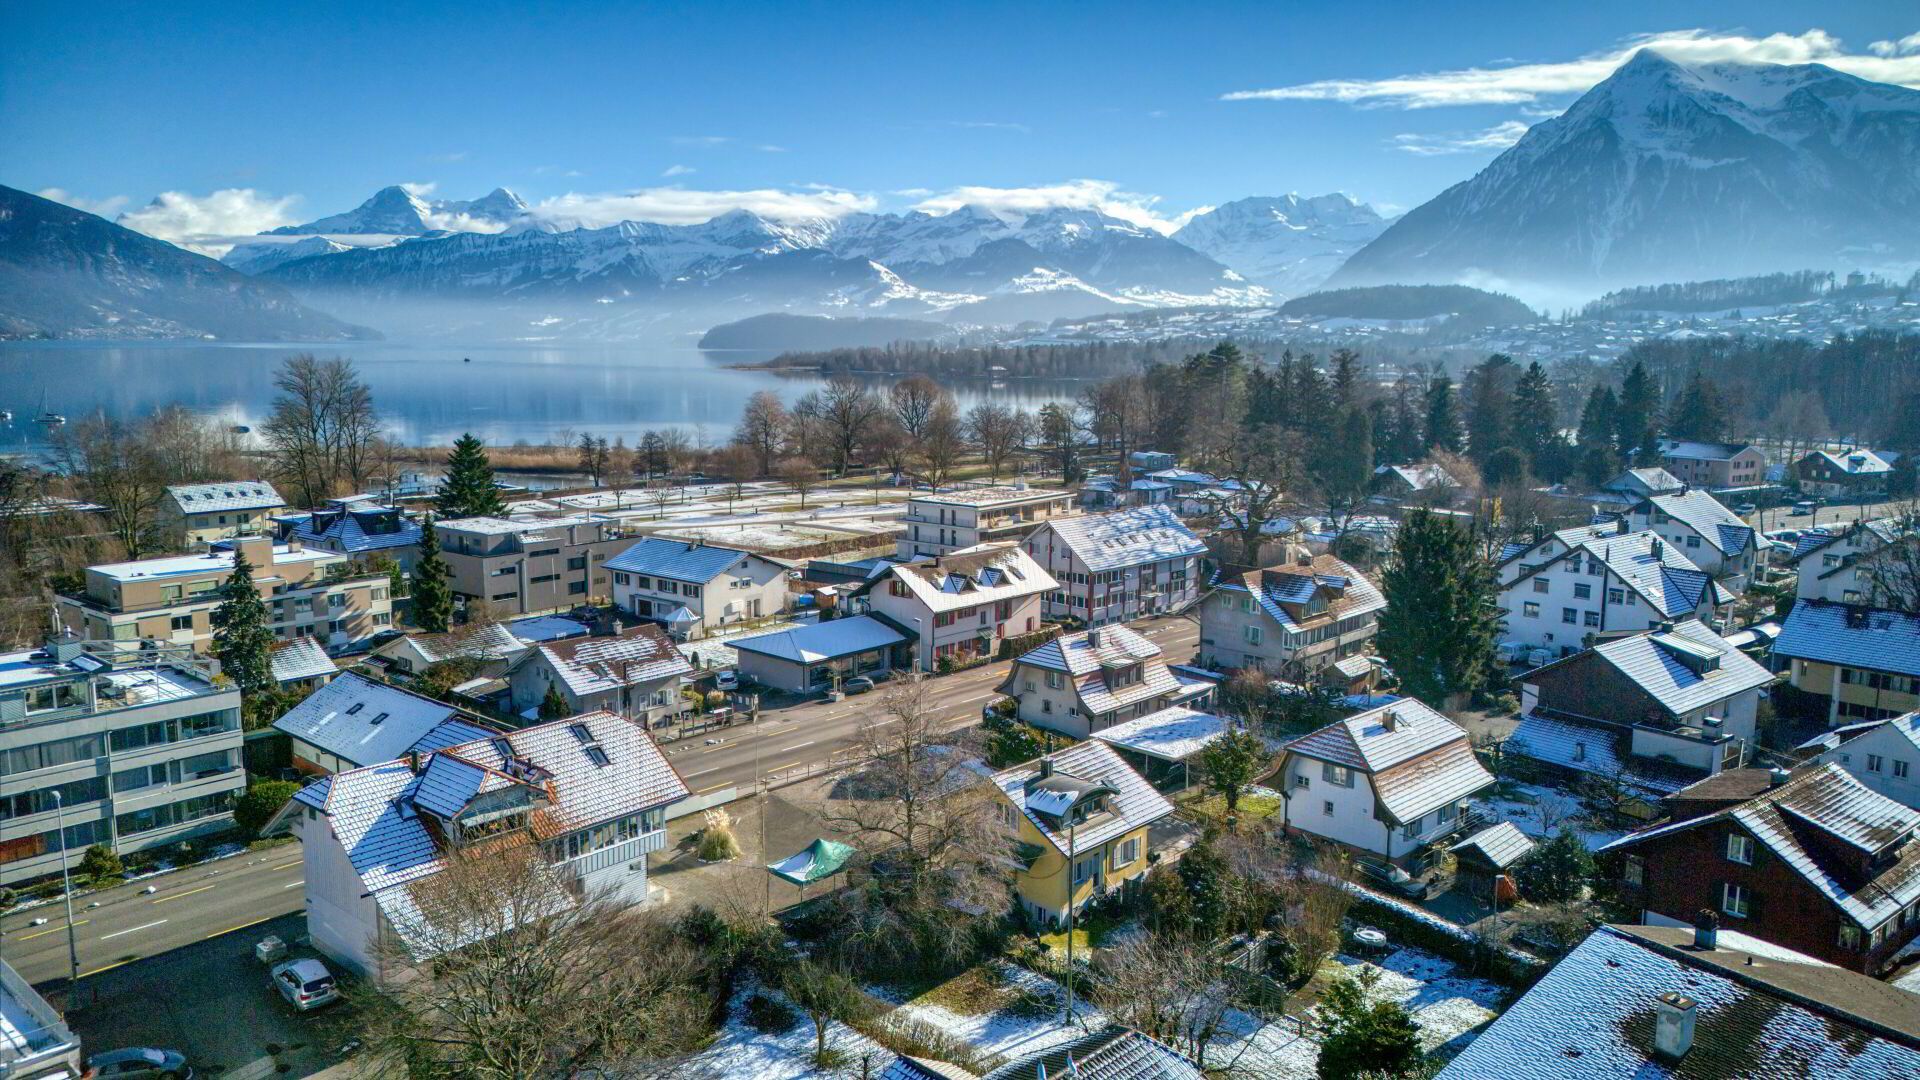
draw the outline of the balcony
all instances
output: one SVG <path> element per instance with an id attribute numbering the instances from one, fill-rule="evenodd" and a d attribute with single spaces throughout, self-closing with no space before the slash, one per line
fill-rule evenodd
<path id="1" fill-rule="evenodd" d="M 647 854 L 664 849 L 667 831 L 663 828 L 650 831 L 628 840 L 554 864 L 555 868 L 565 874 L 578 878 L 612 867 L 634 862 L 644 858 Z"/>

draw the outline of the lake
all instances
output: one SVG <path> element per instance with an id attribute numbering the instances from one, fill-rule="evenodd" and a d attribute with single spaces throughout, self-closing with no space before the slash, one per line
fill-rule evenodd
<path id="1" fill-rule="evenodd" d="M 174 402 L 231 424 L 259 428 L 275 395 L 273 376 L 282 357 L 304 352 L 353 358 L 393 438 L 408 445 L 444 445 L 468 431 L 495 445 L 547 442 L 559 431 L 586 432 L 636 445 L 645 429 L 680 427 L 716 443 L 730 434 L 749 395 L 771 389 L 790 404 L 821 383 L 812 375 L 741 369 L 727 365 L 767 354 L 717 354 L 682 345 L 448 345 L 439 343 L 213 344 L 170 342 L 0 343 L 0 409 L 13 412 L 13 421 L 0 426 L 0 451 L 30 450 L 45 445 L 46 431 L 33 420 L 44 408 L 74 419 L 100 411 L 132 419 Z M 1027 409 L 1074 397 L 1087 384 L 1077 380 L 1012 379 L 990 385 L 983 380 L 955 380 L 951 384 L 963 410 L 988 399 Z"/>

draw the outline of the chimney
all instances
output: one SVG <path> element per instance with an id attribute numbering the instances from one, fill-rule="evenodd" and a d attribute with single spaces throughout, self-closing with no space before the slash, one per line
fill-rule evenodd
<path id="1" fill-rule="evenodd" d="M 1692 1049 L 1697 1008 L 1694 1000 L 1678 992 L 1670 991 L 1658 997 L 1654 1045 L 1655 1056 L 1669 1063 L 1678 1062 Z"/>
<path id="2" fill-rule="evenodd" d="M 1719 916 L 1710 909 L 1702 909 L 1694 919 L 1695 934 L 1694 945 L 1698 951 L 1714 951 L 1717 946 L 1717 934 L 1719 923 Z"/>
<path id="3" fill-rule="evenodd" d="M 1053 763 L 1051 757 L 1044 757 L 1040 760 L 1038 778 L 1041 779 L 1049 779 L 1053 774 Z"/>
<path id="4" fill-rule="evenodd" d="M 1543 523 L 1536 522 L 1532 525 L 1531 530 L 1532 540 L 1537 543 L 1545 539 L 1546 532 L 1545 527 Z"/>
<path id="5" fill-rule="evenodd" d="M 1088 630 L 1086 636 L 1086 641 L 1089 648 L 1098 649 L 1101 644 L 1101 631 L 1099 627 L 1093 627 Z"/>
<path id="6" fill-rule="evenodd" d="M 1616 520 L 1616 533 L 1619 535 L 1626 535 L 1630 530 L 1630 524 L 1627 518 L 1623 515 Z"/>
<path id="7" fill-rule="evenodd" d="M 1381 719 L 1382 726 L 1386 731 L 1391 732 L 1398 730 L 1399 724 L 1399 718 L 1396 711 L 1390 709 L 1382 714 Z"/>
<path id="8" fill-rule="evenodd" d="M 1790 778 L 1789 772 L 1783 768 L 1775 767 L 1769 772 L 1769 788 L 1778 788 L 1787 784 Z"/>
<path id="9" fill-rule="evenodd" d="M 419 775 L 422 771 L 422 766 L 421 755 L 417 749 L 408 749 L 406 756 L 407 764 L 410 772 L 415 775 Z"/>
<path id="10" fill-rule="evenodd" d="M 1657 560 L 1664 559 L 1664 545 L 1662 541 L 1656 538 L 1651 542 L 1650 549 L 1652 556 Z"/>

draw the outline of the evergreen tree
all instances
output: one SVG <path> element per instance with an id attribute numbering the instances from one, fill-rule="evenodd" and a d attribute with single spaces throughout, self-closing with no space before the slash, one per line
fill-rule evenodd
<path id="1" fill-rule="evenodd" d="M 1583 407 L 1577 431 L 1574 455 L 1576 466 L 1583 480 L 1591 487 L 1597 487 L 1611 479 L 1617 471 L 1619 456 L 1614 442 L 1618 426 L 1618 401 L 1611 387 L 1594 386 Z"/>
<path id="2" fill-rule="evenodd" d="M 1562 829 L 1556 836 L 1536 846 L 1514 866 L 1514 882 L 1523 897 L 1535 903 L 1565 903 L 1579 899 L 1597 872 L 1595 860 L 1583 840 L 1569 830 Z"/>
<path id="3" fill-rule="evenodd" d="M 1422 455 L 1426 447 L 1423 391 L 1416 381 L 1407 379 L 1397 383 L 1390 407 L 1391 420 L 1384 428 L 1377 424 L 1374 431 L 1379 465 L 1412 463 Z"/>
<path id="4" fill-rule="evenodd" d="M 271 672 L 271 652 L 274 642 L 266 606 L 260 597 L 252 575 L 252 567 L 243 553 L 236 550 L 233 571 L 219 591 L 222 599 L 211 615 L 213 630 L 213 654 L 221 662 L 223 674 L 232 679 L 245 696 L 270 693 L 278 687 Z"/>
<path id="5" fill-rule="evenodd" d="M 1205 786 L 1209 791 L 1222 796 L 1228 815 L 1237 814 L 1240 799 L 1245 792 L 1266 770 L 1270 762 L 1265 742 L 1249 731 L 1235 729 L 1208 744 L 1196 755 Z"/>
<path id="6" fill-rule="evenodd" d="M 1715 442 L 1723 438 L 1728 425 L 1727 406 L 1718 388 L 1705 380 L 1699 372 L 1695 372 L 1675 404 L 1672 417 L 1668 426 L 1669 433 L 1673 438 Z"/>
<path id="7" fill-rule="evenodd" d="M 1557 481 L 1565 477 L 1565 445 L 1557 424 L 1557 406 L 1551 381 L 1544 367 L 1536 361 L 1529 364 L 1516 381 L 1512 407 L 1513 442 L 1526 456 L 1532 474 L 1544 480 Z"/>
<path id="8" fill-rule="evenodd" d="M 447 462 L 447 472 L 438 495 L 436 508 L 440 514 L 453 518 L 502 515 L 506 510 L 496 485 L 494 475 L 483 442 L 470 434 L 463 434 L 456 442 Z"/>
<path id="9" fill-rule="evenodd" d="M 1493 354 L 1469 373 L 1463 387 L 1467 403 L 1466 423 L 1469 455 L 1482 468 L 1496 452 L 1514 443 L 1514 390 L 1519 371 L 1511 358 L 1503 354 Z"/>
<path id="10" fill-rule="evenodd" d="M 1642 466 L 1658 462 L 1660 390 L 1653 377 L 1642 362 L 1636 360 L 1623 381 L 1616 411 L 1616 445 L 1622 457 Z"/>
<path id="11" fill-rule="evenodd" d="M 1388 607 L 1379 617 L 1378 648 L 1410 695 L 1439 708 L 1448 696 L 1480 689 L 1497 670 L 1494 651 L 1496 631 L 1495 580 L 1490 563 L 1478 552 L 1473 536 L 1465 529 L 1422 508 L 1411 513 L 1400 526 L 1382 584 Z"/>
<path id="12" fill-rule="evenodd" d="M 452 595 L 449 582 L 450 570 L 441 553 L 434 517 L 428 514 L 423 520 L 420 547 L 420 556 L 415 565 L 412 580 L 412 621 L 425 633 L 444 633 L 449 629 L 452 618 Z"/>
<path id="13" fill-rule="evenodd" d="M 1419 1070 L 1422 1060 L 1418 1029 L 1407 1009 L 1397 1001 L 1377 998 L 1376 986 L 1382 976 L 1378 968 L 1363 967 L 1358 975 L 1339 975 L 1327 986 L 1313 1015 L 1322 1038 L 1316 1073 L 1323 1080 L 1346 1080 L 1357 1077 L 1385 1078 L 1411 1076 Z"/>
<path id="14" fill-rule="evenodd" d="M 1464 438 L 1452 381 L 1444 374 L 1433 379 L 1427 390 L 1423 448 L 1427 450 L 1442 450 L 1457 453 L 1462 449 Z"/>
<path id="15" fill-rule="evenodd" d="M 568 704 L 557 684 L 550 684 L 538 708 L 538 714 L 541 720 L 551 720 L 565 718 L 570 712 Z"/>
<path id="16" fill-rule="evenodd" d="M 1522 483 L 1528 479 L 1529 463 L 1523 451 L 1516 446 L 1507 446 L 1496 451 L 1486 462 L 1482 470 L 1482 478 L 1489 487 L 1497 487 L 1510 484 Z"/>
<path id="17" fill-rule="evenodd" d="M 1371 482 L 1374 458 L 1373 425 L 1367 409 L 1356 407 L 1345 410 L 1341 422 L 1329 433 L 1333 436 L 1323 440 L 1320 453 L 1321 463 L 1316 478 L 1323 492 L 1337 504 L 1351 506 L 1364 498 Z"/>

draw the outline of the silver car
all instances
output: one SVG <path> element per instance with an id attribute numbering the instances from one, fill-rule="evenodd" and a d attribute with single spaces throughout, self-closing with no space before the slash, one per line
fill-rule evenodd
<path id="1" fill-rule="evenodd" d="M 175 1051 L 144 1047 L 133 1047 L 103 1053 L 87 1059 L 87 1077 L 102 1080 L 150 1080 L 190 1080 L 194 1075 L 183 1054 Z"/>
<path id="2" fill-rule="evenodd" d="M 271 978 L 275 987 L 287 1001 L 302 1011 L 315 1009 L 339 1000 L 340 994 L 335 977 L 320 960 L 307 958 L 291 960 L 275 965 L 271 970 Z"/>

